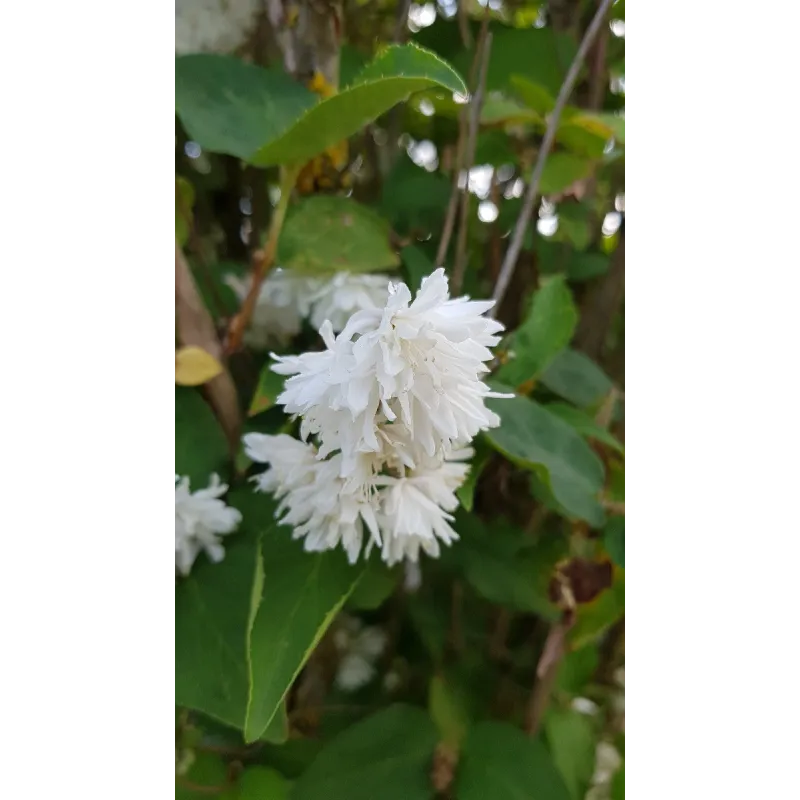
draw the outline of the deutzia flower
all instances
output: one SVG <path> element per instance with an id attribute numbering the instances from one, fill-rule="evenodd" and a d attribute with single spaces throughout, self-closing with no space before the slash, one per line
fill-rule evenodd
<path id="1" fill-rule="evenodd" d="M 339 626 L 334 635 L 334 643 L 341 656 L 334 683 L 344 692 L 353 692 L 367 684 L 375 675 L 375 662 L 385 649 L 386 636 L 383 630 L 377 627 L 364 627 L 360 619 L 342 615 Z"/>
<path id="2" fill-rule="evenodd" d="M 457 442 L 469 442 L 479 431 L 498 426 L 499 418 L 484 405 L 485 397 L 508 397 L 491 391 L 479 378 L 489 370 L 484 363 L 493 357 L 488 347 L 498 343 L 502 324 L 482 316 L 494 303 L 489 301 L 450 300 L 443 268 L 424 279 L 413 303 L 406 284 L 390 285 L 387 306 L 381 311 L 362 310 L 353 315 L 341 333 L 335 339 L 330 324 L 320 329 L 327 351 L 288 357 L 276 357 L 275 372 L 291 376 L 278 400 L 288 413 L 304 416 L 304 435 L 319 433 L 324 449 L 328 433 L 344 440 L 346 430 L 351 441 L 337 441 L 343 448 L 357 452 L 379 452 L 377 433 L 380 411 L 389 423 L 399 419 L 415 442 L 429 455 L 448 453 Z"/>
<path id="3" fill-rule="evenodd" d="M 333 549 L 341 543 L 350 563 L 355 563 L 361 551 L 366 524 L 372 542 L 381 545 L 376 515 L 378 498 L 377 492 L 368 482 L 350 481 L 341 476 L 341 454 L 326 460 L 319 459 L 316 448 L 283 434 L 276 436 L 254 433 L 250 433 L 243 438 L 247 454 L 252 460 L 269 464 L 269 469 L 254 478 L 261 491 L 273 491 L 280 502 L 276 517 L 294 529 L 293 538 L 304 538 L 304 550 L 314 552 Z"/>
<path id="4" fill-rule="evenodd" d="M 267 276 L 260 288 L 254 311 L 248 328 L 245 333 L 244 340 L 248 345 L 256 349 L 266 349 L 272 344 L 285 344 L 300 332 L 303 320 L 310 313 L 312 296 L 321 286 L 321 280 L 297 274 L 290 270 L 275 268 Z M 223 280 L 235 293 L 240 303 L 244 301 L 251 285 L 251 280 L 228 274 Z"/>
<path id="5" fill-rule="evenodd" d="M 493 302 L 450 299 L 444 270 L 440 269 L 424 280 L 414 300 L 405 284 L 389 284 L 384 308 L 361 309 L 352 314 L 338 336 L 327 318 L 318 329 L 326 349 L 294 356 L 274 356 L 274 372 L 290 376 L 278 401 L 287 413 L 301 417 L 301 441 L 250 434 L 244 441 L 251 458 L 271 465 L 256 481 L 263 491 L 273 491 L 280 501 L 279 515 L 309 551 L 324 550 L 342 545 L 351 563 L 358 559 L 368 528 L 365 555 L 376 545 L 387 564 L 418 562 L 420 550 L 433 557 L 459 537 L 450 525 L 459 502 L 455 494 L 468 474 L 469 443 L 479 431 L 499 425 L 499 417 L 484 406 L 486 397 L 511 397 L 491 391 L 481 380 L 503 325 L 483 316 Z"/>
<path id="6" fill-rule="evenodd" d="M 233 532 L 241 521 L 241 513 L 236 509 L 227 506 L 221 498 L 228 489 L 227 485 L 221 483 L 219 477 L 214 473 L 207 488 L 191 492 L 189 478 L 176 476 L 175 499 L 176 535 L 176 570 L 184 576 L 189 574 L 193 564 L 202 549 L 211 561 L 217 563 L 224 558 L 224 548 L 220 542 L 219 537 Z"/>
<path id="7" fill-rule="evenodd" d="M 312 309 L 309 322 L 317 331 L 326 320 L 330 321 L 333 331 L 338 333 L 344 329 L 352 314 L 360 310 L 380 309 L 387 303 L 389 278 L 385 275 L 369 274 L 358 275 L 345 272 L 339 272 L 321 286 L 311 297 Z"/>
<path id="8" fill-rule="evenodd" d="M 424 468 L 411 471 L 405 478 L 381 477 L 376 481 L 385 487 L 381 492 L 381 529 L 383 533 L 382 559 L 390 566 L 404 560 L 417 563 L 420 549 L 430 556 L 438 557 L 440 553 L 440 541 L 448 546 L 459 537 L 449 524 L 454 519 L 450 512 L 457 508 L 458 502 L 455 491 L 465 479 L 470 466 L 462 463 L 445 462 L 434 468 Z M 461 450 L 453 456 L 466 458 L 472 455 L 472 450 Z"/>

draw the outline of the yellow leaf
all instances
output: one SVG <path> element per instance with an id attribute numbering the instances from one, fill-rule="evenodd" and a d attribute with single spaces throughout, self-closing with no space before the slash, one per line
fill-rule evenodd
<path id="1" fill-rule="evenodd" d="M 176 351 L 176 364 L 175 383 L 184 386 L 196 386 L 206 383 L 224 371 L 222 365 L 210 354 L 201 348 L 194 346 L 187 346 Z"/>

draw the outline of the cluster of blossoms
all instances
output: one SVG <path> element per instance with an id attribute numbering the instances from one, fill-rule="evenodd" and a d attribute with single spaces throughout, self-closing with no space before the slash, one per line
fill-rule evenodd
<path id="1" fill-rule="evenodd" d="M 220 542 L 219 537 L 233 532 L 241 521 L 241 512 L 226 505 L 222 498 L 229 487 L 221 482 L 218 476 L 214 473 L 207 488 L 190 492 L 190 478 L 175 476 L 175 537 L 176 571 L 182 575 L 188 575 L 199 553 L 205 551 L 209 559 L 216 564 L 224 558 L 224 548 Z"/>
<path id="2" fill-rule="evenodd" d="M 354 692 L 366 685 L 373 679 L 376 673 L 375 663 L 384 651 L 387 639 L 385 632 L 380 627 L 366 626 L 356 617 L 344 614 L 339 617 L 333 637 L 333 641 L 340 657 L 335 679 L 336 686 L 344 692 Z"/>
<path id="3" fill-rule="evenodd" d="M 319 329 L 326 320 L 330 321 L 333 331 L 337 333 L 343 330 L 352 314 L 358 311 L 381 308 L 385 305 L 388 294 L 388 278 L 382 275 L 372 274 L 357 275 L 346 272 L 338 272 L 328 279 L 313 278 L 287 269 L 273 269 L 261 286 L 250 325 L 245 335 L 245 342 L 255 349 L 266 349 L 271 345 L 284 345 L 300 332 L 303 320 L 307 318 L 315 329 Z M 228 274 L 224 280 L 242 303 L 251 285 L 249 280 Z"/>
<path id="4" fill-rule="evenodd" d="M 204 52 L 231 53 L 245 43 L 256 27 L 261 7 L 261 0 L 176 0 L 175 39 L 176 54 L 186 54 Z"/>
<path id="5" fill-rule="evenodd" d="M 301 417 L 301 441 L 286 435 L 247 434 L 243 440 L 249 458 L 270 466 L 255 478 L 259 490 L 274 493 L 279 500 L 278 515 L 311 552 L 343 547 L 351 564 L 377 546 L 387 564 L 418 561 L 420 551 L 437 558 L 441 543 L 448 545 L 458 537 L 450 525 L 458 502 L 455 492 L 467 476 L 471 440 L 481 431 L 499 425 L 499 418 L 485 406 L 486 397 L 507 397 L 493 392 L 481 381 L 503 325 L 484 316 L 494 301 L 471 301 L 466 297 L 450 299 L 444 270 L 440 269 L 424 280 L 414 300 L 404 283 L 388 284 L 386 304 L 378 308 L 363 308 L 350 315 L 337 336 L 328 318 L 319 328 L 326 350 L 294 356 L 275 356 L 274 372 L 290 376 L 278 401 L 287 413 Z"/>

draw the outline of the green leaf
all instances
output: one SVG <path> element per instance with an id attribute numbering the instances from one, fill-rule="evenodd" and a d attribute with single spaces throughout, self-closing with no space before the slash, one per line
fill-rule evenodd
<path id="1" fill-rule="evenodd" d="M 200 711 L 226 724 L 242 730 L 248 693 L 248 679 L 246 657 L 246 641 L 253 583 L 256 575 L 256 558 L 259 536 L 263 526 L 272 524 L 271 503 L 268 511 L 259 510 L 269 501 L 246 488 L 230 493 L 227 502 L 242 512 L 243 520 L 238 530 L 224 539 L 225 557 L 219 564 L 213 564 L 204 557 L 199 557 L 189 576 L 178 581 L 175 590 L 175 657 L 176 679 L 175 700 L 177 705 Z"/>
<path id="2" fill-rule="evenodd" d="M 517 610 L 537 614 L 547 619 L 555 620 L 558 615 L 556 607 L 550 602 L 547 590 L 552 569 L 557 561 L 566 554 L 566 547 L 550 547 L 512 554 L 499 549 L 480 549 L 465 545 L 462 550 L 465 577 L 477 592 L 491 602 Z M 557 544 L 555 539 L 547 544 Z"/>
<path id="3" fill-rule="evenodd" d="M 601 426 L 589 415 L 581 410 L 563 403 L 551 403 L 543 406 L 548 411 L 566 422 L 584 437 L 604 443 L 616 451 L 623 454 L 624 448 L 615 436 Z"/>
<path id="4" fill-rule="evenodd" d="M 289 800 L 290 783 L 276 770 L 268 767 L 254 766 L 245 770 L 239 777 L 236 789 L 225 796 L 224 800 Z"/>
<path id="5" fill-rule="evenodd" d="M 214 795 L 220 796 L 216 790 L 227 785 L 227 767 L 219 755 L 195 750 L 192 764 L 185 776 L 180 777 L 176 775 L 175 800 L 202 800 Z M 202 788 L 195 789 L 187 787 L 187 782 L 193 786 Z"/>
<path id="6" fill-rule="evenodd" d="M 389 225 L 371 209 L 345 197 L 317 195 L 308 198 L 292 208 L 282 230 L 278 247 L 278 259 L 283 267 L 311 274 L 318 274 L 339 271 L 359 272 L 380 271 L 399 265 L 399 258 L 389 245 Z"/>
<path id="7" fill-rule="evenodd" d="M 460 800 L 570 800 L 570 794 L 559 772 L 542 742 L 538 739 L 530 739 L 520 730 L 506 723 L 484 722 L 473 727 L 466 739 L 462 750 L 455 787 L 455 796 Z"/>
<path id="8" fill-rule="evenodd" d="M 625 540 L 625 516 L 616 516 L 610 517 L 603 531 L 603 540 L 605 548 L 611 557 L 612 561 L 620 567 L 624 568 Z"/>
<path id="9" fill-rule="evenodd" d="M 611 783 L 611 800 L 625 800 L 625 773 L 624 762 L 623 765 L 614 775 Z"/>
<path id="10" fill-rule="evenodd" d="M 450 183 L 441 172 L 428 172 L 418 166 L 408 157 L 401 156 L 383 183 L 379 207 L 381 214 L 391 221 L 396 229 L 408 231 L 415 227 L 424 230 L 440 230 L 443 223 L 451 191 Z M 416 250 L 418 246 L 408 246 L 408 250 Z M 433 270 L 432 266 L 425 274 L 429 274 Z"/>
<path id="11" fill-rule="evenodd" d="M 594 161 L 571 153 L 559 152 L 549 155 L 542 172 L 539 190 L 542 195 L 547 195 L 560 193 L 571 186 L 577 181 L 587 177 L 593 169 Z"/>
<path id="12" fill-rule="evenodd" d="M 517 387 L 526 381 L 537 377 L 569 343 L 578 321 L 578 312 L 569 289 L 562 275 L 548 279 L 533 296 L 529 312 L 521 325 L 510 337 L 509 361 L 501 366 L 497 373 L 497 380 Z"/>
<path id="13" fill-rule="evenodd" d="M 584 715 L 572 710 L 551 710 L 545 719 L 544 728 L 554 762 L 561 773 L 573 799 L 583 800 L 594 770 L 595 760 L 595 735 L 590 719 Z"/>
<path id="14" fill-rule="evenodd" d="M 577 251 L 572 253 L 567 263 L 566 272 L 570 281 L 583 281 L 603 275 L 607 272 L 610 264 L 610 260 L 609 256 L 603 253 L 593 252 L 579 252 Z"/>
<path id="15" fill-rule="evenodd" d="M 614 135 L 612 128 L 603 120 L 596 115 L 578 112 L 575 108 L 572 113 L 563 119 L 557 131 L 556 141 L 570 150 L 594 159 L 602 158 L 605 146 Z"/>
<path id="16" fill-rule="evenodd" d="M 190 490 L 194 491 L 207 487 L 212 472 L 222 472 L 229 455 L 228 446 L 223 432 L 213 412 L 198 389 L 190 387 L 175 387 L 175 469 L 177 475 L 190 477 Z"/>
<path id="17" fill-rule="evenodd" d="M 544 121 L 539 114 L 509 98 L 501 96 L 488 97 L 481 109 L 480 118 L 481 125 L 504 125 L 508 124 L 519 125 L 529 124 L 539 129 L 545 128 Z"/>
<path id="18" fill-rule="evenodd" d="M 281 702 L 277 711 L 259 740 L 273 744 L 283 744 L 288 740 L 289 734 L 289 722 L 285 702 Z"/>
<path id="19" fill-rule="evenodd" d="M 581 352 L 571 349 L 564 349 L 541 374 L 541 383 L 552 391 L 581 408 L 589 408 L 600 402 L 612 388 L 612 382 L 599 366 Z"/>
<path id="20" fill-rule="evenodd" d="M 590 223 L 591 217 L 589 208 L 586 204 L 573 202 L 565 202 L 558 205 L 558 216 L 559 222 L 558 235 L 569 241 L 579 251 L 585 250 L 591 242 L 592 233 Z"/>
<path id="21" fill-rule="evenodd" d="M 266 531 L 261 543 L 263 574 L 263 593 L 252 621 L 248 638 L 250 687 L 245 724 L 245 741 L 252 742 L 259 738 L 270 724 L 284 697 L 311 653 L 346 600 L 364 570 L 363 562 L 356 566 L 349 565 L 342 550 L 311 554 L 303 551 L 301 543 L 292 539 L 290 531 L 286 527 L 274 526 Z"/>
<path id="22" fill-rule="evenodd" d="M 513 86 L 512 80 L 518 76 L 541 86 L 553 96 L 557 94 L 577 49 L 574 39 L 569 35 L 555 32 L 551 27 L 540 28 L 517 29 L 498 24 L 489 26 L 493 33 L 493 38 L 486 83 L 487 91 L 504 90 Z M 462 64 L 468 65 L 473 54 L 465 50 L 455 62 L 456 67 Z"/>
<path id="23" fill-rule="evenodd" d="M 265 69 L 233 57 L 211 54 L 193 54 L 177 57 L 175 63 L 175 87 L 176 111 L 189 136 L 207 150 L 227 154 L 247 160 L 266 143 L 278 137 L 305 111 L 317 103 L 317 96 L 279 69 Z"/>
<path id="24" fill-rule="evenodd" d="M 618 144 L 624 144 L 625 138 L 625 118 L 613 113 L 607 112 L 593 115 L 607 125 L 612 131 L 615 139 Z"/>
<path id="25" fill-rule="evenodd" d="M 347 602 L 347 607 L 352 609 L 367 610 L 374 610 L 380 607 L 389 597 L 397 586 L 402 576 L 402 567 L 389 567 L 380 559 L 373 557 L 366 562 L 366 569 L 351 594 Z"/>
<path id="26" fill-rule="evenodd" d="M 433 800 L 434 792 L 429 779 L 430 765 L 437 739 L 436 728 L 426 713 L 419 709 L 401 705 L 393 705 L 352 726 L 334 738 L 320 753 L 308 769 L 293 786 L 292 800 L 418 800 Z"/>
<path id="27" fill-rule="evenodd" d="M 604 516 L 597 497 L 604 484 L 604 468 L 599 458 L 573 428 L 540 405 L 526 397 L 516 396 L 511 399 L 490 399 L 486 404 L 501 417 L 501 426 L 487 432 L 486 437 L 497 450 L 519 466 L 533 470 L 548 483 L 555 497 L 573 517 L 585 520 L 594 526 L 603 525 Z"/>
<path id="28" fill-rule="evenodd" d="M 418 246 L 410 245 L 402 249 L 400 255 L 407 274 L 407 283 L 411 291 L 415 292 L 419 290 L 422 280 L 434 271 L 435 267 L 422 250 Z"/>
<path id="29" fill-rule="evenodd" d="M 453 69 L 435 54 L 413 44 L 388 46 L 358 74 L 351 85 L 329 98 L 306 110 L 280 135 L 270 140 L 265 137 L 263 146 L 248 160 L 259 166 L 278 164 L 302 164 L 331 146 L 358 132 L 366 125 L 415 92 L 438 85 L 463 95 L 467 91 L 463 81 Z"/>
<path id="30" fill-rule="evenodd" d="M 543 117 L 550 113 L 555 108 L 555 99 L 547 89 L 540 85 L 520 75 L 515 75 L 510 76 L 510 82 L 516 95 L 524 102 L 526 106 L 533 110 Z"/>
<path id="31" fill-rule="evenodd" d="M 593 677 L 599 664 L 599 653 L 597 647 L 585 647 L 578 650 L 567 653 L 561 663 L 557 677 L 557 686 L 561 691 L 571 695 L 576 695 L 582 691 Z"/>
<path id="32" fill-rule="evenodd" d="M 272 364 L 271 360 L 261 368 L 257 386 L 250 403 L 248 411 L 248 417 L 252 417 L 273 407 L 278 396 L 283 390 L 286 376 L 279 375 L 271 369 Z"/>
<path id="33" fill-rule="evenodd" d="M 432 677 L 429 685 L 428 704 L 431 717 L 438 728 L 443 741 L 453 745 L 459 745 L 466 734 L 469 726 L 469 715 L 466 701 L 461 688 L 450 676 L 437 674 Z"/>

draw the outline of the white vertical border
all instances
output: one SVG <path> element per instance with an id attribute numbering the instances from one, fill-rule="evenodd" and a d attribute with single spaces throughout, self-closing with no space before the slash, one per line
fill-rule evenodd
<path id="1" fill-rule="evenodd" d="M 0 144 L 3 153 L 0 276 L 2 371 L 0 381 L 0 454 L 3 462 L 0 601 L 3 623 L 2 760 L 9 768 L 2 784 L 5 796 L 128 798 L 171 796 L 174 651 L 172 537 L 174 427 L 171 341 L 174 337 L 173 245 L 174 139 L 174 5 L 166 2 L 94 2 L 7 3 L 0 16 L 0 70 L 3 92 Z"/>
<path id="2" fill-rule="evenodd" d="M 795 4 L 717 3 L 673 5 L 628 0 L 626 10 L 627 165 L 626 184 L 626 453 L 627 457 L 626 786 L 631 800 L 797 797 L 798 702 L 797 677 L 798 553 L 800 476 L 797 372 L 800 222 L 798 137 L 789 121 L 797 96 L 799 11 Z"/>

